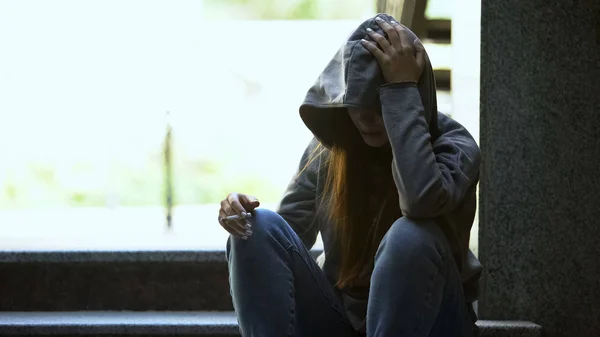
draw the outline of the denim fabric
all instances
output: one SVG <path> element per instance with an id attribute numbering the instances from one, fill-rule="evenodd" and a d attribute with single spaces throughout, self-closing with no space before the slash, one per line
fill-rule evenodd
<path id="1" fill-rule="evenodd" d="M 380 337 L 395 336 L 442 336 L 446 337 L 475 336 L 475 325 L 464 296 L 460 277 L 447 240 L 438 225 L 433 220 L 420 220 L 416 221 L 405 218 L 401 218 L 394 223 L 381 242 L 375 258 L 375 265 L 371 279 L 367 316 L 367 335 Z"/>
<path id="2" fill-rule="evenodd" d="M 231 293 L 241 332 L 243 337 L 268 337 L 291 336 L 304 337 L 359 336 L 363 335 L 352 327 L 346 315 L 339 294 L 314 260 L 299 238 L 283 218 L 276 213 L 265 209 L 256 209 L 251 220 L 253 235 L 246 240 L 231 236 L 227 242 L 227 257 L 229 266 Z M 382 241 L 376 256 L 369 297 L 367 315 L 367 335 L 375 337 L 402 336 L 474 336 L 474 324 L 469 316 L 458 273 L 444 236 L 435 223 L 426 221 L 416 222 L 402 218 L 395 222 Z"/>

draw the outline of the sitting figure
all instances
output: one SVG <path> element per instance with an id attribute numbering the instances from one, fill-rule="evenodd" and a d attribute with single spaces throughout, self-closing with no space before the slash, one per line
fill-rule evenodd
<path id="1" fill-rule="evenodd" d="M 361 336 L 378 337 L 475 336 L 476 328 L 472 302 L 476 299 L 481 265 L 469 249 L 470 232 L 476 209 L 476 186 L 479 179 L 480 151 L 474 139 L 463 126 L 437 110 L 434 74 L 424 47 L 414 33 L 387 15 L 380 14 L 360 25 L 342 46 L 309 90 L 298 112 L 314 136 L 301 158 L 299 168 L 284 194 L 276 212 L 260 208 L 257 198 L 244 194 L 231 192 L 221 204 L 218 221 L 230 234 L 227 245 L 231 293 L 243 337 L 321 337 Z M 309 252 L 320 232 L 325 251 L 318 264 Z"/>

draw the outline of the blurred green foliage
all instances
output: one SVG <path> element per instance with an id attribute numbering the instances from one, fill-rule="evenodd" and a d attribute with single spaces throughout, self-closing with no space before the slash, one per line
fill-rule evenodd
<path id="1" fill-rule="evenodd" d="M 203 5 L 203 15 L 205 19 L 256 20 L 314 20 L 359 19 L 375 14 L 376 10 L 376 0 L 366 1 L 360 0 L 246 0 L 204 0 Z M 428 0 L 428 5 L 426 11 L 426 16 L 433 19 L 450 18 L 453 4 L 452 0 Z"/>
<path id="2" fill-rule="evenodd" d="M 0 209 L 14 209 L 48 207 L 104 207 L 112 205 L 129 206 L 163 205 L 164 197 L 164 184 L 162 155 L 158 153 L 150 157 L 142 169 L 133 167 L 117 162 L 113 168 L 112 180 L 105 175 L 99 178 L 100 173 L 90 169 L 83 169 L 90 163 L 78 163 L 69 167 L 58 168 L 40 163 L 31 163 L 16 172 L 10 172 L 0 180 Z M 177 149 L 174 149 L 174 204 L 200 204 L 220 202 L 229 192 L 240 191 L 259 196 L 266 202 L 276 202 L 283 192 L 282 188 L 269 181 L 268 175 L 226 173 L 223 163 L 205 159 L 177 158 Z M 74 178 L 63 181 L 55 177 L 59 175 Z"/>
<path id="3" fill-rule="evenodd" d="M 59 167 L 48 163 L 32 162 L 3 171 L 0 177 L 0 209 L 76 206 L 105 206 L 109 205 L 129 206 L 162 205 L 164 198 L 163 154 L 158 152 L 150 156 L 144 164 L 133 166 L 117 161 L 111 164 L 110 172 L 101 171 L 90 163 L 79 162 Z M 173 160 L 174 204 L 190 204 L 219 203 L 228 192 L 241 191 L 260 196 L 263 202 L 275 202 L 280 198 L 283 188 L 274 184 L 267 175 L 260 175 L 256 173 L 240 174 L 227 173 L 224 163 L 215 160 L 183 157 L 175 146 Z M 350 0 L 206 0 L 202 3 L 204 19 L 271 20 L 311 20 L 360 19 L 375 14 L 376 1 Z M 426 15 L 430 18 L 450 18 L 453 2 L 446 0 L 429 0 Z"/>
<path id="4" fill-rule="evenodd" d="M 353 0 L 238 0 L 205 0 L 203 3 L 203 16 L 207 19 L 263 20 L 298 20 L 321 19 L 331 20 L 338 19 L 361 19 L 365 13 L 369 15 L 375 12 L 375 1 Z"/>

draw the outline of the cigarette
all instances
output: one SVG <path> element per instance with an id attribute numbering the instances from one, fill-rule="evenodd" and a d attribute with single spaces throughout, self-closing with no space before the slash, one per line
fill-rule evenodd
<path id="1" fill-rule="evenodd" d="M 228 216 L 224 219 L 227 221 L 232 220 L 236 220 L 244 218 L 246 219 L 251 218 L 251 214 L 247 212 L 245 217 L 240 216 L 242 215 L 236 215 Z"/>

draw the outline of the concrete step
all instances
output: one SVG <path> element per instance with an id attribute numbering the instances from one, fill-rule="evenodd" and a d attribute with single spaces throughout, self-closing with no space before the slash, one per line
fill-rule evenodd
<path id="1" fill-rule="evenodd" d="M 0 312 L 0 336 L 46 336 L 50 335 L 73 336 L 110 336 L 131 335 L 158 336 L 198 336 L 213 337 L 240 336 L 234 312 L 101 312 L 88 311 L 84 312 Z M 477 321 L 481 337 L 542 337 L 541 327 L 530 322 L 488 321 Z"/>
<path id="2" fill-rule="evenodd" d="M 16 252 L 0 251 L 0 311 L 40 311 L 121 310 L 142 311 L 152 310 L 159 311 L 222 311 L 233 310 L 230 296 L 226 258 L 223 250 L 209 251 L 82 251 Z"/>
<path id="3" fill-rule="evenodd" d="M 106 311 L 100 312 L 89 311 L 85 312 L 8 312 L 0 313 L 0 336 L 45 336 L 49 335 L 72 336 L 106 336 L 129 335 L 158 336 L 197 336 L 214 337 L 239 336 L 236 318 L 233 312 L 110 312 Z"/>
<path id="4" fill-rule="evenodd" d="M 30 252 L 5 252 L 0 253 L 0 311 L 78 311 L 82 310 L 181 311 L 221 311 L 232 310 L 228 280 L 228 272 L 224 251 L 106 251 L 76 252 L 72 251 Z"/>

